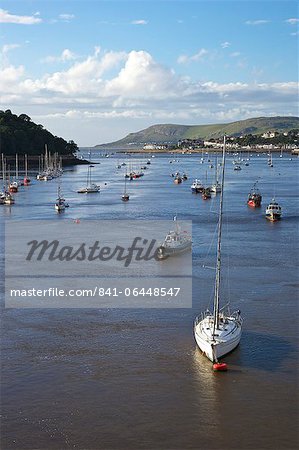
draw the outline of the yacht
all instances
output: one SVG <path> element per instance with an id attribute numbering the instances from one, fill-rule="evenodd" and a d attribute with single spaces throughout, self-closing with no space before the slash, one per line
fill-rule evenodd
<path id="1" fill-rule="evenodd" d="M 77 192 L 80 193 L 86 194 L 91 193 L 95 193 L 100 191 L 100 186 L 99 186 L 91 181 L 91 168 L 95 167 L 89 163 L 87 175 L 87 183 L 85 187 L 79 189 Z"/>
<path id="2" fill-rule="evenodd" d="M 223 150 L 222 179 L 219 211 L 217 249 L 216 268 L 214 290 L 213 312 L 207 310 L 195 319 L 194 324 L 194 335 L 196 343 L 205 356 L 214 363 L 213 370 L 225 370 L 226 364 L 222 364 L 218 363 L 218 359 L 235 349 L 240 342 L 242 330 L 242 318 L 239 310 L 233 313 L 230 312 L 229 303 L 220 308 L 221 256 L 222 223 L 223 205 L 223 197 L 225 162 L 225 137 L 224 135 Z"/>
<path id="3" fill-rule="evenodd" d="M 267 206 L 266 211 L 266 218 L 272 222 L 273 222 L 277 221 L 281 219 L 282 211 L 281 206 L 276 202 L 275 198 L 273 198 L 270 204 Z"/>

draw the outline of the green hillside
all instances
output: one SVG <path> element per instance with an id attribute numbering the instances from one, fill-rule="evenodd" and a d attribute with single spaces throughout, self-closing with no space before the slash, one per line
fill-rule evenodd
<path id="1" fill-rule="evenodd" d="M 257 135 L 270 130 L 280 132 L 288 131 L 299 128 L 299 117 L 278 117 L 266 117 L 254 118 L 223 124 L 197 125 L 190 126 L 186 125 L 164 124 L 154 125 L 135 133 L 131 133 L 124 138 L 120 140 L 106 144 L 96 145 L 96 148 L 123 148 L 136 147 L 148 143 L 166 144 L 167 143 L 172 144 L 182 139 L 202 139 L 219 138 L 226 134 L 229 136 L 239 136 L 247 134 L 253 134 Z"/>
<path id="2" fill-rule="evenodd" d="M 40 124 L 35 124 L 27 114 L 14 115 L 9 109 L 5 111 L 0 111 L 0 153 L 4 153 L 6 156 L 10 155 L 19 154 L 38 155 L 44 152 L 45 144 L 47 144 L 48 150 L 53 153 L 56 152 L 61 155 L 73 155 L 78 148 L 76 144 L 72 141 L 67 142 L 62 138 L 53 135 Z"/>

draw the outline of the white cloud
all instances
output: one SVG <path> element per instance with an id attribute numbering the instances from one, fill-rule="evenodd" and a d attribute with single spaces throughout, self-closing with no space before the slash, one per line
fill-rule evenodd
<path id="1" fill-rule="evenodd" d="M 148 21 L 144 20 L 145 19 L 142 19 L 138 20 L 133 20 L 131 23 L 131 24 L 136 25 L 144 25 L 148 24 Z"/>
<path id="2" fill-rule="evenodd" d="M 2 68 L 6 68 L 10 66 L 8 55 L 8 54 L 10 51 L 20 47 L 22 47 L 18 44 L 4 44 L 1 49 L 1 54 L 0 52 L 1 58 L 1 63 L 0 70 L 2 70 Z"/>
<path id="3" fill-rule="evenodd" d="M 18 44 L 4 44 L 2 47 L 2 54 L 5 54 L 12 50 L 20 47 L 20 45 Z"/>
<path id="4" fill-rule="evenodd" d="M 196 61 L 202 61 L 205 55 L 206 55 L 209 53 L 206 49 L 202 48 L 196 53 L 195 54 L 190 56 L 186 55 L 180 55 L 177 60 L 178 63 L 181 64 L 185 64 L 189 62 Z"/>
<path id="5" fill-rule="evenodd" d="M 237 52 L 232 52 L 230 55 L 230 57 L 238 57 L 242 54 L 240 52 L 236 51 Z"/>
<path id="6" fill-rule="evenodd" d="M 19 92 L 18 84 L 22 82 L 25 71 L 24 66 L 13 67 L 11 64 L 6 67 L 1 69 L 0 74 L 0 92 L 5 95 L 14 95 Z"/>
<path id="7" fill-rule="evenodd" d="M 42 19 L 32 16 L 22 16 L 11 14 L 7 11 L 0 9 L 0 23 L 12 23 L 17 24 L 30 25 L 40 23 L 42 22 Z"/>
<path id="8" fill-rule="evenodd" d="M 60 20 L 67 22 L 69 22 L 76 17 L 72 14 L 61 14 L 58 16 Z"/>
<path id="9" fill-rule="evenodd" d="M 47 63 L 64 62 L 71 61 L 77 59 L 78 57 L 77 55 L 68 49 L 64 49 L 61 54 L 62 55 L 56 56 L 48 56 L 42 59 L 41 62 Z"/>
<path id="10" fill-rule="evenodd" d="M 256 25 L 260 25 L 265 24 L 271 22 L 268 20 L 261 19 L 259 20 L 249 20 L 244 23 L 247 25 L 251 25 L 255 26 Z"/>
<path id="11" fill-rule="evenodd" d="M 231 44 L 231 43 L 227 41 L 226 41 L 222 43 L 221 42 L 221 47 L 223 48 L 227 48 L 232 45 Z"/>
<path id="12" fill-rule="evenodd" d="M 109 95 L 124 95 L 132 94 L 135 98 L 136 94 L 142 97 L 154 96 L 152 97 L 160 96 L 168 92 L 172 82 L 173 76 L 173 72 L 156 63 L 150 54 L 144 51 L 131 51 L 128 55 L 124 66 L 116 77 L 108 81 L 107 80 L 105 92 Z"/>
<path id="13" fill-rule="evenodd" d="M 297 18 L 290 18 L 285 21 L 285 22 L 289 23 L 291 25 L 297 25 L 295 24 L 299 23 L 299 19 Z"/>

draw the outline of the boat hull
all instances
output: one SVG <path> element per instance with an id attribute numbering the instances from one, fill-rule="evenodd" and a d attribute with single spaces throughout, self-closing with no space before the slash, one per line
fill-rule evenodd
<path id="1" fill-rule="evenodd" d="M 281 215 L 279 214 L 266 214 L 266 219 L 272 222 L 275 222 L 280 220 L 281 219 Z"/>
<path id="2" fill-rule="evenodd" d="M 78 189 L 77 193 L 87 194 L 92 193 L 96 193 L 100 191 L 100 189 L 98 188 L 84 188 L 79 190 Z"/>
<path id="3" fill-rule="evenodd" d="M 249 200 L 248 199 L 247 205 L 251 207 L 260 207 L 261 205 L 261 201 Z"/>
<path id="4" fill-rule="evenodd" d="M 6 205 L 13 205 L 15 202 L 16 201 L 12 198 L 8 199 L 4 199 L 3 203 Z"/>
<path id="5" fill-rule="evenodd" d="M 65 210 L 66 206 L 65 208 L 65 205 L 55 205 L 55 209 L 57 212 L 61 212 Z"/>
<path id="6" fill-rule="evenodd" d="M 225 335 L 220 334 L 219 339 L 218 337 L 212 338 L 212 336 L 207 336 L 204 331 L 204 327 L 201 326 L 206 319 L 194 325 L 194 334 L 195 340 L 199 348 L 210 361 L 216 362 L 222 357 L 233 351 L 238 345 L 240 341 L 242 332 L 241 322 L 236 319 L 232 318 L 228 320 L 231 331 Z"/>
<path id="7" fill-rule="evenodd" d="M 159 247 L 158 252 L 157 254 L 159 259 L 164 259 L 170 256 L 175 256 L 180 254 L 189 250 L 191 250 L 192 246 L 192 242 L 190 241 L 191 242 L 186 242 L 186 243 L 176 247 L 169 247 L 162 245 Z"/>

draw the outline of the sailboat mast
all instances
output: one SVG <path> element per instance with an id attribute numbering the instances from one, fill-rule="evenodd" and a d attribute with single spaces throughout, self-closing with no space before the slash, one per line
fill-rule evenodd
<path id="1" fill-rule="evenodd" d="M 2 165 L 2 169 L 3 185 L 5 191 L 6 189 L 6 163 L 4 159 L 4 155 L 2 152 L 1 157 Z"/>
<path id="2" fill-rule="evenodd" d="M 87 178 L 87 186 L 91 185 L 90 184 L 90 164 L 88 165 Z"/>
<path id="3" fill-rule="evenodd" d="M 226 140 L 226 136 L 224 136 L 223 146 L 222 167 L 222 179 L 221 184 L 220 203 L 220 207 L 218 226 L 218 234 L 217 255 L 216 276 L 215 283 L 214 306 L 214 314 L 213 333 L 213 337 L 218 327 L 219 321 L 219 296 L 220 286 L 221 254 L 221 247 L 222 225 L 223 203 L 224 182 L 225 164 L 225 154 Z"/>
<path id="4" fill-rule="evenodd" d="M 16 152 L 16 170 L 15 171 L 16 181 L 18 181 L 18 155 Z"/>

